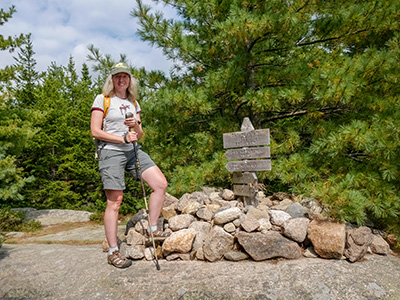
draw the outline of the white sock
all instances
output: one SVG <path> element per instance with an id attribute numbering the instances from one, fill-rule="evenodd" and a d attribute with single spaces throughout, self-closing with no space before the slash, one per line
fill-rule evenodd
<path id="1" fill-rule="evenodd" d="M 151 228 L 152 233 L 153 232 L 157 230 L 157 225 L 152 225 Z M 150 228 L 148 225 L 147 231 L 150 233 Z"/>
<path id="2" fill-rule="evenodd" d="M 109 251 L 108 254 L 111 255 L 114 251 L 118 250 L 118 246 L 114 247 L 109 247 Z"/>

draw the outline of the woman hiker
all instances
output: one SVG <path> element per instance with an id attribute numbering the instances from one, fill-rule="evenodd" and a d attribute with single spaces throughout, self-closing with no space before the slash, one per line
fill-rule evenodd
<path id="1" fill-rule="evenodd" d="M 154 237 L 166 237 L 170 234 L 157 229 L 157 222 L 163 206 L 167 184 L 167 180 L 161 171 L 146 153 L 142 151 L 136 142 L 142 138 L 143 134 L 140 116 L 140 107 L 137 101 L 137 84 L 130 72 L 130 67 L 125 63 L 121 62 L 114 65 L 103 87 L 103 94 L 96 96 L 91 109 L 91 133 L 93 137 L 100 141 L 98 146 L 99 162 L 99 169 L 107 200 L 107 205 L 104 216 L 105 235 L 109 246 L 109 250 L 107 259 L 109 264 L 119 268 L 125 268 L 130 266 L 132 262 L 121 255 L 117 243 L 117 230 L 119 209 L 123 198 L 123 192 L 125 188 L 125 171 L 129 172 L 136 179 L 141 175 L 143 181 L 147 183 L 152 190 L 149 202 L 149 211 L 151 222 L 151 227 Z M 104 99 L 110 97 L 109 109 L 103 124 Z M 138 154 L 141 174 L 137 172 L 136 149 Z M 126 118 L 127 113 L 131 113 L 133 117 Z M 150 227 L 146 230 L 150 233 Z"/>

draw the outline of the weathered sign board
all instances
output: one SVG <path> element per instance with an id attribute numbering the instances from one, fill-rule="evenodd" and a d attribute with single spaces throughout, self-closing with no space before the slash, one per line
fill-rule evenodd
<path id="1" fill-rule="evenodd" d="M 257 192 L 257 180 L 256 171 L 266 171 L 271 170 L 271 159 L 264 159 L 270 157 L 270 147 L 267 147 L 270 143 L 269 129 L 263 129 L 255 130 L 249 118 L 244 118 L 240 132 L 227 133 L 223 134 L 223 141 L 224 149 L 231 148 L 226 151 L 225 156 L 229 161 L 226 166 L 226 169 L 230 172 L 234 172 L 233 177 L 234 186 L 233 187 L 234 194 L 238 196 L 243 196 L 246 204 L 258 205 L 256 202 L 255 196 Z"/>
<path id="2" fill-rule="evenodd" d="M 269 160 L 244 160 L 242 161 L 229 161 L 226 166 L 226 169 L 230 172 L 240 172 L 245 171 L 243 172 L 260 171 L 264 171 L 271 170 L 271 161 Z"/>
<path id="3" fill-rule="evenodd" d="M 251 148 L 231 149 L 227 150 L 225 154 L 225 157 L 230 160 L 239 159 L 254 159 L 262 157 L 270 157 L 270 148 L 268 147 L 253 147 L 255 148 Z"/>
<path id="4" fill-rule="evenodd" d="M 227 133 L 223 134 L 223 138 L 224 148 L 231 148 L 248 147 L 253 146 L 268 145 L 270 144 L 269 137 L 269 129 L 261 129 L 259 130 L 254 130 L 246 132 L 239 132 Z"/>
<path id="5" fill-rule="evenodd" d="M 234 173 L 233 176 L 233 182 L 239 184 L 253 184 L 253 185 L 257 183 L 257 177 L 255 173 L 252 173 L 246 172 L 244 173 Z"/>

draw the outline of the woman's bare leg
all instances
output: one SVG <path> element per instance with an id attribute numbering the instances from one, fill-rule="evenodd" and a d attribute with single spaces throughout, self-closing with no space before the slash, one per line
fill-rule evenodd
<path id="1" fill-rule="evenodd" d="M 165 196 L 166 191 L 168 183 L 165 177 L 161 171 L 157 166 L 154 166 L 148 169 L 147 169 L 142 173 L 142 177 L 143 181 L 147 183 L 153 191 L 150 196 L 149 203 L 149 212 L 152 225 L 156 225 L 164 204 Z"/>
<path id="2" fill-rule="evenodd" d="M 118 219 L 119 209 L 122 202 L 123 196 L 123 190 L 105 190 L 106 195 L 107 199 L 107 207 L 105 211 L 104 217 L 104 221 L 105 233 L 108 244 L 110 248 L 117 246 L 117 239 Z"/>

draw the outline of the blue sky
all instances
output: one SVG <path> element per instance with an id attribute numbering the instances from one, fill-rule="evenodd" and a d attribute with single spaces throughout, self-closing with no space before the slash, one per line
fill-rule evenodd
<path id="1" fill-rule="evenodd" d="M 0 7 L 6 10 L 13 4 L 17 11 L 9 21 L 0 27 L 0 34 L 5 37 L 31 33 L 31 38 L 37 64 L 37 71 L 45 71 L 52 61 L 59 65 L 67 65 L 70 56 L 73 56 L 77 69 L 84 63 L 91 64 L 85 59 L 89 53 L 87 46 L 91 43 L 104 54 L 111 54 L 114 59 L 118 59 L 120 53 L 126 54 L 131 65 L 138 67 L 144 67 L 149 70 L 160 70 L 168 72 L 172 65 L 163 55 L 161 49 L 151 47 L 148 43 L 142 42 L 137 34 L 137 19 L 131 17 L 130 13 L 136 5 L 135 0 L 116 0 L 110 1 L 99 0 L 2 0 Z M 14 63 L 13 56 L 17 56 L 15 52 L 11 54 L 6 51 L 0 51 L 0 68 Z M 175 17 L 175 13 L 172 8 L 161 5 L 157 6 L 150 0 L 145 0 L 146 3 L 158 10 L 162 10 L 166 17 Z"/>

